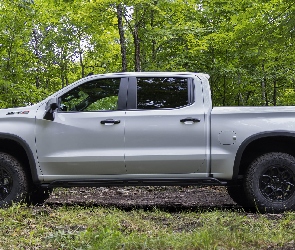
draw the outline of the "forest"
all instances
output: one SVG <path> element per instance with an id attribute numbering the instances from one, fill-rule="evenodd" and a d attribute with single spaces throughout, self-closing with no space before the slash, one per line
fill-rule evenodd
<path id="1" fill-rule="evenodd" d="M 209 73 L 214 106 L 245 106 L 249 105 L 262 106 L 295 105 L 295 39 L 295 0 L 146 0 L 0 0 L 0 108 L 29 105 L 38 102 L 50 94 L 75 81 L 92 73 L 97 74 L 127 71 L 184 71 Z"/>

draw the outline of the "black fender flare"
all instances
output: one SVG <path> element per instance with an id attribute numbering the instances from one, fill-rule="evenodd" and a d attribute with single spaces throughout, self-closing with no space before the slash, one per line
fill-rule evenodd
<path id="1" fill-rule="evenodd" d="M 236 156 L 234 162 L 233 172 L 233 176 L 232 180 L 237 180 L 241 161 L 241 159 L 245 150 L 249 144 L 259 139 L 269 137 L 279 137 L 277 136 L 284 137 L 295 137 L 295 130 L 294 132 L 279 130 L 281 131 L 275 131 L 263 132 L 252 135 L 243 141 L 239 147 L 237 151 Z"/>
<path id="2" fill-rule="evenodd" d="M 37 170 L 36 162 L 35 162 L 33 153 L 27 142 L 20 137 L 16 135 L 7 133 L 0 133 L 0 139 L 6 139 L 17 142 L 25 151 L 26 154 L 28 158 L 31 176 L 34 184 L 40 182 L 38 177 Z"/>

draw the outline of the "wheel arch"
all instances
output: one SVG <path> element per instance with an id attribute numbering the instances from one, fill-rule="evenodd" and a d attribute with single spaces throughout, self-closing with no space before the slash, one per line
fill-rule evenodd
<path id="1" fill-rule="evenodd" d="M 22 163 L 25 171 L 27 175 L 28 179 L 31 183 L 32 184 L 37 184 L 39 181 L 35 162 L 33 153 L 27 142 L 18 136 L 16 135 L 5 133 L 0 133 L 0 151 L 3 152 L 10 154 Z"/>
<path id="2" fill-rule="evenodd" d="M 264 132 L 253 135 L 244 140 L 240 146 L 236 154 L 233 170 L 233 180 L 237 180 L 240 176 L 244 174 L 249 165 L 254 159 L 263 154 L 270 152 L 280 152 L 287 153 L 295 157 L 295 132 L 285 131 L 274 131 L 270 132 Z"/>

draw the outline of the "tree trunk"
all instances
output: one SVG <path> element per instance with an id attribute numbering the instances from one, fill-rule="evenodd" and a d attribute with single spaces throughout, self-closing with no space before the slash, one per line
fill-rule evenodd
<path id="1" fill-rule="evenodd" d="M 40 60 L 41 54 L 38 48 L 39 46 L 39 38 L 36 30 L 34 28 L 32 33 L 34 40 L 34 44 L 32 41 L 33 49 L 34 47 L 34 52 L 37 62 L 38 65 L 41 65 L 41 61 Z M 37 76 L 36 74 L 35 82 L 36 88 L 39 88 L 40 86 L 40 77 L 39 79 L 40 73 L 40 69 L 41 68 L 37 67 Z"/>
<path id="2" fill-rule="evenodd" d="M 267 86 L 267 80 L 265 74 L 265 70 L 264 65 L 262 65 L 263 73 L 264 75 L 261 83 L 262 95 L 262 100 L 264 101 L 264 105 L 267 106 L 268 106 L 268 98 L 266 90 Z"/>
<path id="3" fill-rule="evenodd" d="M 83 79 L 85 75 L 85 66 L 83 62 L 82 52 L 83 53 L 80 49 L 79 54 L 79 58 L 81 70 L 81 75 Z"/>
<path id="4" fill-rule="evenodd" d="M 239 71 L 238 76 L 238 106 L 243 106 L 245 105 L 243 96 L 241 92 L 241 74 Z"/>
<path id="5" fill-rule="evenodd" d="M 138 34 L 138 28 L 137 23 L 134 28 L 133 36 L 134 40 L 134 45 L 135 47 L 134 54 L 135 52 L 134 56 L 135 70 L 136 72 L 140 72 L 141 70 L 140 52 L 140 42 Z"/>
<path id="6" fill-rule="evenodd" d="M 155 64 L 156 61 L 156 41 L 153 37 L 152 42 L 152 59 Z M 151 12 L 151 20 L 150 25 L 151 23 L 151 28 L 154 29 L 154 9 L 152 9 Z M 157 1 L 154 1 L 154 6 L 158 5 L 157 4 Z"/>
<path id="7" fill-rule="evenodd" d="M 141 20 L 139 20 L 138 14 L 138 10 L 139 6 L 135 6 L 134 11 L 134 22 L 135 20 L 134 28 L 132 34 L 133 34 L 134 46 L 134 63 L 136 73 L 141 71 L 141 64 L 140 51 L 140 47 L 139 30 Z"/>
<path id="8" fill-rule="evenodd" d="M 78 50 L 79 57 L 79 61 L 81 69 L 81 77 L 84 78 L 85 76 L 85 65 L 83 59 L 83 50 L 81 46 L 82 35 L 80 32 L 78 36 L 79 40 L 79 52 Z"/>
<path id="9" fill-rule="evenodd" d="M 117 11 L 118 27 L 120 39 L 121 52 L 122 64 L 122 72 L 123 72 L 127 71 L 127 67 L 126 50 L 126 43 L 124 30 L 123 23 L 123 6 L 122 4 L 118 4 L 117 7 Z"/>
<path id="10" fill-rule="evenodd" d="M 276 78 L 273 83 L 273 105 L 276 106 L 277 104 L 277 83 Z"/>
<path id="11" fill-rule="evenodd" d="M 125 19 L 126 22 L 131 33 L 132 33 L 134 45 L 134 69 L 136 72 L 140 72 L 141 70 L 141 58 L 140 45 L 139 32 L 140 22 L 141 22 L 138 18 L 138 12 L 137 10 L 138 6 L 135 6 L 134 9 L 133 22 L 134 20 L 134 27 L 128 18 L 124 15 Z"/>
<path id="12" fill-rule="evenodd" d="M 226 75 L 224 75 L 223 78 L 223 106 L 226 106 Z"/>

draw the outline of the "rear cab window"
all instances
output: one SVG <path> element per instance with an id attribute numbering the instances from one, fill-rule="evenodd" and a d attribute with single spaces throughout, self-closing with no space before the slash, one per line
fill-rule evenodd
<path id="1" fill-rule="evenodd" d="M 194 101 L 193 88 L 192 80 L 188 78 L 172 77 L 137 77 L 136 93 L 137 91 L 136 109 L 175 109 L 180 108 L 191 105 Z"/>

